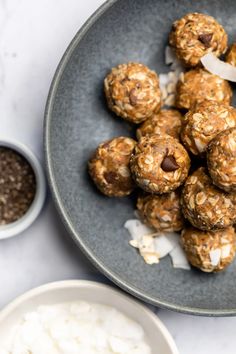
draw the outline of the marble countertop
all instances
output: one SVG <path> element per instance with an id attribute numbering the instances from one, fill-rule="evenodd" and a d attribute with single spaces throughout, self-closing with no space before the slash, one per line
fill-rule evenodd
<path id="1" fill-rule="evenodd" d="M 105 1 L 101 0 L 42 0 L 38 1 L 26 0 L 0 0 L 0 135 L 17 138 L 32 148 L 42 160 L 42 148 L 43 118 L 45 103 L 50 83 L 56 67 L 66 47 L 78 29 L 93 11 Z M 55 211 L 49 194 L 44 209 L 40 216 L 32 226 L 20 236 L 0 242 L 0 279 L 1 283 L 0 300 L 0 308 L 18 295 L 31 288 L 51 281 L 76 278 L 89 279 L 99 279 L 106 282 L 104 277 L 95 270 L 70 239 Z M 181 354 L 222 354 L 220 353 L 234 354 L 236 341 L 235 334 L 236 318 L 211 318 L 197 317 L 170 312 L 165 310 L 157 309 L 158 315 L 166 325 L 176 341 Z"/>

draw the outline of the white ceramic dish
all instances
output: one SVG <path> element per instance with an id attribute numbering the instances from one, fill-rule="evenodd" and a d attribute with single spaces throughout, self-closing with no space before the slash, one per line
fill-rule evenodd
<path id="1" fill-rule="evenodd" d="M 153 354 L 178 354 L 178 350 L 170 334 L 158 317 L 142 304 L 128 296 L 116 290 L 109 286 L 94 282 L 81 280 L 70 280 L 50 283 L 32 290 L 19 297 L 0 312 L 0 348 L 7 339 L 7 334 L 10 328 L 17 323 L 24 313 L 33 310 L 39 305 L 47 305 L 60 303 L 80 300 L 113 306 L 138 323 L 143 327 Z"/>
<path id="2" fill-rule="evenodd" d="M 2 146 L 10 148 L 14 150 L 26 158 L 26 159 L 32 167 L 34 171 L 36 179 L 36 192 L 35 197 L 30 207 L 26 213 L 18 220 L 12 223 L 5 225 L 0 225 L 0 239 L 3 239 L 11 237 L 21 233 L 33 223 L 39 214 L 43 206 L 45 200 L 46 192 L 46 183 L 44 173 L 41 165 L 38 159 L 28 147 L 21 143 L 17 141 L 0 137 L 0 147 Z"/>

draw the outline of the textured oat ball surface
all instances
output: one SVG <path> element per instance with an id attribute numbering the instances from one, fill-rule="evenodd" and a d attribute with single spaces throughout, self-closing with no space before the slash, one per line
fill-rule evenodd
<path id="1" fill-rule="evenodd" d="M 169 109 L 167 110 L 162 110 L 156 114 L 155 114 L 146 120 L 137 130 L 136 134 L 138 139 L 139 139 L 143 136 L 149 136 L 153 134 L 165 135 L 166 134 L 171 136 L 179 140 L 179 136 L 183 117 L 179 111 L 173 109 Z"/>
<path id="2" fill-rule="evenodd" d="M 175 139 L 169 136 L 160 137 L 159 135 L 152 135 L 152 136 L 142 137 L 139 142 L 135 147 L 133 155 L 131 156 L 130 165 L 133 177 L 139 187 L 148 192 L 161 194 L 163 193 L 167 193 L 176 189 L 184 182 L 187 177 L 190 164 L 190 160 L 188 154 L 182 145 Z"/>
<path id="3" fill-rule="evenodd" d="M 128 195 L 132 192 L 135 186 L 130 174 L 129 163 L 131 154 L 133 151 L 136 143 L 133 139 L 126 137 L 118 137 L 100 144 L 97 149 L 94 155 L 89 162 L 88 166 L 89 168 L 89 172 L 94 182 L 99 190 L 104 194 L 108 196 L 115 196 L 120 197 Z"/>
<path id="4" fill-rule="evenodd" d="M 183 122 L 183 128 L 181 134 L 181 139 L 187 149 L 195 155 L 201 154 L 205 152 L 208 144 L 214 137 L 223 131 L 229 128 L 236 126 L 236 109 L 230 106 L 220 103 L 213 101 L 203 101 L 197 104 L 191 109 L 188 112 L 185 116 Z"/>
<path id="5" fill-rule="evenodd" d="M 226 51 L 227 47 L 227 35 L 223 27 L 212 17 L 208 15 L 199 13 L 190 13 L 178 20 L 173 24 L 169 39 L 170 45 L 174 48 L 179 59 L 183 61 L 185 65 L 192 67 L 198 65 L 202 56 L 210 52 L 211 52 L 218 57 Z"/>
<path id="6" fill-rule="evenodd" d="M 176 102 L 176 107 L 184 109 L 189 109 L 197 102 L 205 100 L 213 100 L 219 102 L 219 103 L 230 104 L 232 96 L 232 89 L 227 81 L 217 76 L 212 74 L 205 70 L 201 68 L 197 68 L 189 71 L 184 74 L 181 74 L 177 85 Z"/>
<path id="7" fill-rule="evenodd" d="M 170 193 L 161 195 L 147 194 L 140 195 L 137 202 L 137 208 L 141 218 L 144 222 L 158 231 L 179 231 L 183 228 L 184 224 L 184 220 L 181 212 L 180 203 L 180 191 L 175 191 Z"/>
<path id="8" fill-rule="evenodd" d="M 226 62 L 234 66 L 236 66 L 236 43 L 233 43 L 229 49 L 226 56 Z"/>
<path id="9" fill-rule="evenodd" d="M 207 155 L 208 169 L 214 183 L 214 184 L 228 192 L 236 192 L 236 128 L 232 128 L 224 131 L 213 139 L 209 145 L 207 151 Z"/>
<path id="10" fill-rule="evenodd" d="M 184 250 L 189 261 L 193 266 L 198 268 L 205 272 L 217 272 L 225 269 L 233 260 L 235 256 L 235 246 L 236 238 L 235 231 L 233 227 L 229 227 L 225 229 L 214 232 L 208 231 L 202 231 L 192 227 L 190 227 L 182 231 L 181 242 Z"/>
<path id="11" fill-rule="evenodd" d="M 104 88 L 109 108 L 119 116 L 133 123 L 139 123 L 145 120 L 160 109 L 161 105 L 161 92 L 159 86 L 159 80 L 157 74 L 144 65 L 143 64 L 131 62 L 127 64 L 121 64 L 116 67 L 114 67 L 104 80 Z"/>
<path id="12" fill-rule="evenodd" d="M 188 177 L 183 188 L 181 200 L 183 216 L 194 226 L 202 230 L 217 230 L 225 228 L 232 225 L 236 222 L 236 205 L 233 198 L 230 194 L 223 191 L 213 185 L 212 181 L 203 167 L 199 167 L 192 175 Z"/>

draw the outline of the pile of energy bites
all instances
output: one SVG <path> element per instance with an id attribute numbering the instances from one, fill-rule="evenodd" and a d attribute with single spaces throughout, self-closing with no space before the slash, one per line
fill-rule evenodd
<path id="1" fill-rule="evenodd" d="M 232 97 L 232 89 L 228 82 L 206 71 L 201 65 L 200 58 L 210 51 L 218 57 L 227 52 L 227 35 L 224 29 L 213 17 L 198 13 L 190 13 L 174 23 L 169 38 L 169 43 L 186 68 L 186 72 L 181 74 L 177 86 L 175 109 L 161 109 L 162 101 L 158 75 L 143 64 L 131 62 L 114 67 L 105 79 L 104 86 L 108 107 L 120 117 L 137 125 L 137 142 L 129 137 L 118 137 L 100 144 L 89 162 L 89 172 L 98 189 L 104 194 L 110 197 L 121 197 L 129 195 L 138 186 L 140 190 L 137 202 L 137 209 L 142 220 L 158 232 L 181 231 L 181 242 L 189 262 L 194 266 L 206 272 L 218 271 L 222 270 L 231 263 L 235 255 L 235 245 L 236 237 L 233 225 L 236 224 L 236 109 L 230 105 Z M 236 66 L 236 44 L 234 44 L 226 55 L 226 61 Z"/>

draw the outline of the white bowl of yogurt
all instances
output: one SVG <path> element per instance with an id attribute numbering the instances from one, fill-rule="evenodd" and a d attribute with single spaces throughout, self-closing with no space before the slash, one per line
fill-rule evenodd
<path id="1" fill-rule="evenodd" d="M 80 280 L 70 280 L 46 284 L 32 290 L 17 298 L 0 312 L 0 354 L 24 354 L 28 353 L 37 354 L 43 354 L 47 352 L 51 354 L 71 354 L 75 353 L 98 354 L 102 353 L 109 354 L 179 354 L 173 339 L 167 329 L 154 313 L 142 304 L 121 292 L 109 286 L 95 282 Z"/>

